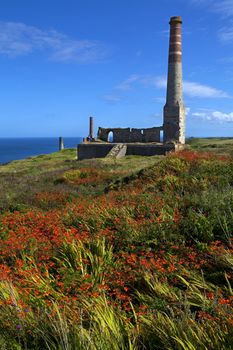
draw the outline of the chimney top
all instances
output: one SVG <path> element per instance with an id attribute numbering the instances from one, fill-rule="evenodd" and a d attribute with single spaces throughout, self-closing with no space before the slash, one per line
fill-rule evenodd
<path id="1" fill-rule="evenodd" d="M 182 19 L 181 16 L 173 16 L 175 17 L 171 17 L 170 20 L 169 24 L 172 25 L 170 24 L 175 24 L 182 23 Z"/>

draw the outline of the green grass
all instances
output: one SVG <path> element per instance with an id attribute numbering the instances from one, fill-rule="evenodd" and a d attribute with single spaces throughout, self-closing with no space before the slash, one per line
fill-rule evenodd
<path id="1" fill-rule="evenodd" d="M 67 167 L 67 162 L 71 163 L 76 161 L 77 155 L 75 149 L 66 149 L 59 152 L 27 158 L 23 160 L 13 161 L 5 165 L 0 165 L 0 174 L 11 173 L 16 173 L 21 175 L 26 174 L 39 174 L 47 172 L 53 170 L 58 169 L 61 167 Z"/>
<path id="2" fill-rule="evenodd" d="M 191 150 L 166 156 L 152 157 L 129 156 L 119 160 L 108 159 L 76 160 L 76 153 L 73 149 L 14 162 L 0 166 L 0 349 L 25 350 L 111 350 L 142 350 L 146 349 L 195 350 L 233 350 L 233 257 L 232 241 L 233 223 L 233 162 L 231 156 L 231 139 L 191 139 L 190 144 Z M 212 153 L 205 153 L 210 148 Z"/>
<path id="3" fill-rule="evenodd" d="M 83 194 L 87 196 L 103 193 L 106 187 L 112 180 L 127 176 L 140 170 L 156 163 L 161 157 L 127 156 L 121 160 L 107 159 L 96 159 L 77 161 L 77 154 L 75 149 L 66 149 L 62 151 L 46 155 L 42 155 L 28 158 L 24 160 L 14 161 L 0 167 L 0 211 L 11 210 L 19 210 L 38 205 L 32 198 L 38 193 L 46 191 L 63 193 L 70 196 L 70 198 Z M 100 173 L 104 171 L 109 174 L 108 179 L 98 184 L 92 184 L 89 186 L 74 185 L 64 181 L 63 174 L 69 170 L 83 169 L 81 168 L 94 169 L 98 169 Z"/>
<path id="4" fill-rule="evenodd" d="M 233 138 L 224 138 L 226 137 L 218 138 L 213 137 L 211 138 L 190 138 L 187 140 L 187 144 L 189 144 L 191 148 L 199 151 L 214 152 L 220 154 L 224 154 L 226 153 L 232 155 L 233 153 Z"/>

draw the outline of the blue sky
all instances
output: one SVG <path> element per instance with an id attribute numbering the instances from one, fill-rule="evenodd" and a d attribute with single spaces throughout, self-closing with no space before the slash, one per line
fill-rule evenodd
<path id="1" fill-rule="evenodd" d="M 32 0 L 0 0 L 0 76 L 1 96 L 0 101 L 1 137 L 48 136 L 86 136 L 88 132 L 88 116 L 94 116 L 96 131 L 98 126 L 107 127 L 149 127 L 162 125 L 162 111 L 165 102 L 169 30 L 169 17 L 182 15 L 184 100 L 187 110 L 187 136 L 233 136 L 233 0 Z"/>

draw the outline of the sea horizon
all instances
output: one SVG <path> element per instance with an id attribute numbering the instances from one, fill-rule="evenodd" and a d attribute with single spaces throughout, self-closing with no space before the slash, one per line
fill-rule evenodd
<path id="1" fill-rule="evenodd" d="M 59 150 L 59 137 L 45 137 L 41 136 L 39 137 L 0 137 L 0 164 L 2 165 L 10 162 L 15 160 L 19 160 L 34 156 L 37 156 L 43 154 L 47 154 L 55 152 Z M 64 143 L 65 148 L 74 148 L 82 141 L 82 137 L 63 137 Z"/>

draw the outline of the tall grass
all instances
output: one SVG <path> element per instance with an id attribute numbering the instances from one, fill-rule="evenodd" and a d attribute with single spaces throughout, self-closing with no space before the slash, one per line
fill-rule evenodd
<path id="1" fill-rule="evenodd" d="M 94 161 L 95 172 L 90 163 L 66 164 L 50 178 L 51 173 L 45 173 L 35 186 L 40 191 L 23 194 L 13 188 L 9 196 L 12 206 L 3 208 L 0 220 L 0 349 L 34 350 L 119 349 L 232 349 L 233 339 L 232 325 L 233 321 L 232 249 L 233 207 L 233 163 L 229 157 L 188 151 L 149 161 L 148 166 L 138 164 L 142 158 L 127 158 L 121 162 Z M 20 197 L 20 206 L 13 206 Z M 133 170 L 129 169 L 131 161 Z M 30 202 L 33 208 L 28 208 Z"/>

